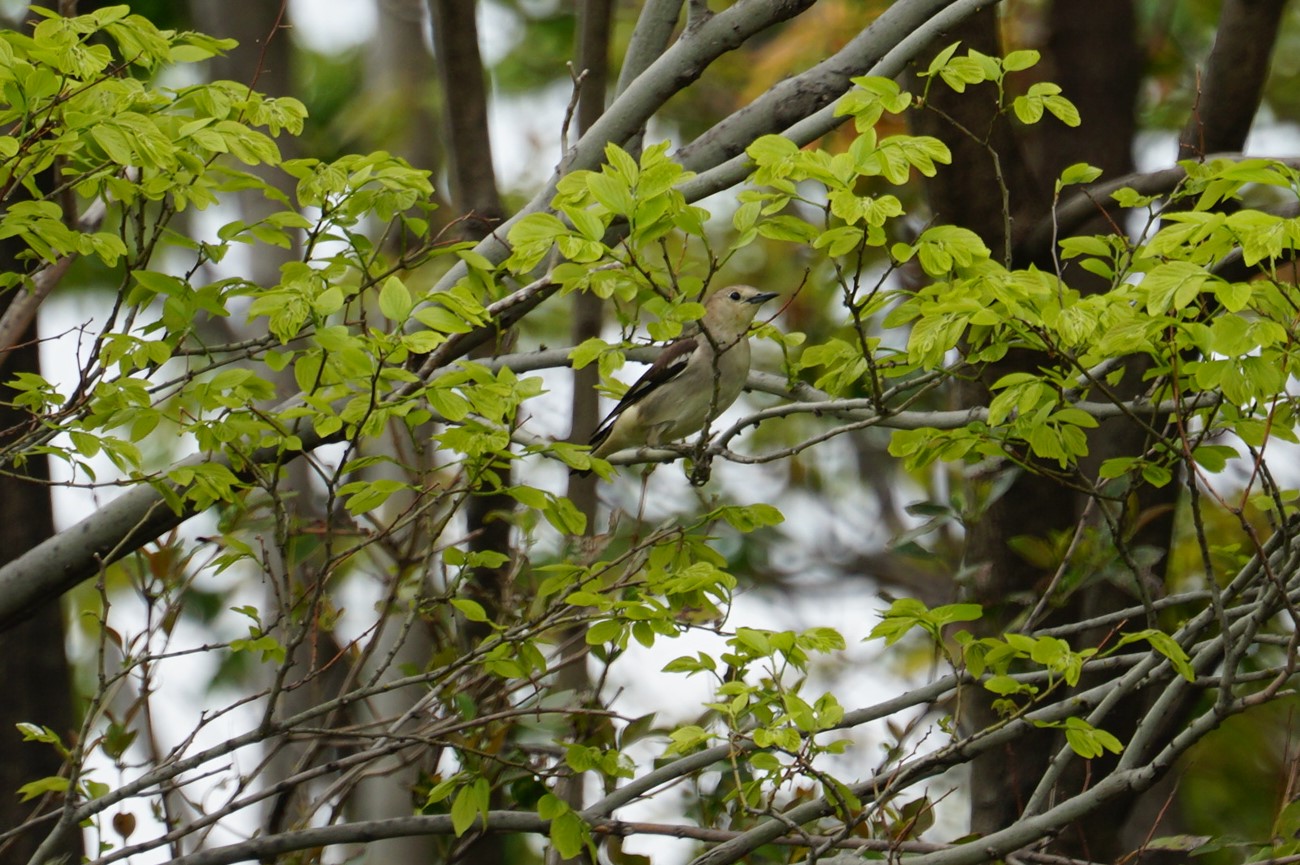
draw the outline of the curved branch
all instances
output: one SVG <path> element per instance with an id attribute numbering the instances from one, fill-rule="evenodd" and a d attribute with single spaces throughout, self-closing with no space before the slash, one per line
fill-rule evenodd
<path id="1" fill-rule="evenodd" d="M 873 35 L 871 27 L 863 35 L 859 51 L 878 51 L 886 33 L 893 33 L 902 26 L 901 15 L 916 15 L 914 28 L 890 47 L 880 60 L 864 70 L 862 74 L 892 78 L 902 73 L 908 64 L 945 32 L 983 9 L 997 4 L 1001 0 L 957 0 L 929 18 L 917 13 L 929 8 L 917 5 L 891 7 L 890 12 L 898 7 L 900 19 L 892 19 Z M 688 158 L 679 157 L 685 166 L 698 175 L 679 187 L 688 201 L 695 201 L 743 182 L 751 171 L 751 162 L 743 152 L 722 160 L 722 142 L 716 142 L 714 146 L 702 147 Z M 821 137 L 841 125 L 848 117 L 836 115 L 833 103 L 825 105 L 782 130 L 754 125 L 755 135 L 768 131 L 778 132 L 801 147 Z M 757 125 L 765 115 L 755 111 L 747 120 Z M 883 14 L 877 23 L 886 20 Z"/>
<path id="2" fill-rule="evenodd" d="M 616 88 L 617 94 L 622 94 L 633 80 L 643 73 L 666 50 L 681 13 L 682 0 L 648 0 L 642 8 L 626 51 Z"/>
<path id="3" fill-rule="evenodd" d="M 168 490 L 166 494 L 153 485 L 141 484 L 103 506 L 73 526 L 52 536 L 0 568 L 0 630 L 7 628 L 33 608 L 52 599 L 99 572 L 102 567 L 125 556 L 192 517 L 201 510 L 183 498 L 184 488 L 159 477 L 153 482 Z M 442 367 L 462 357 L 523 317 L 557 289 L 545 276 L 486 308 L 493 322 L 468 333 L 454 334 L 429 355 L 419 372 L 420 380 L 395 391 L 390 400 L 405 400 Z M 251 479 L 251 469 L 237 469 L 229 456 L 200 454 L 183 461 L 172 468 L 213 463 L 224 465 L 245 481 Z M 245 456 L 245 466 L 277 466 L 286 456 L 271 446 Z M 342 432 L 324 437 L 305 427 L 299 432 L 304 453 L 342 439 Z M 304 404 L 300 394 L 278 405 L 271 413 L 279 414 Z"/>
<path id="4" fill-rule="evenodd" d="M 493 166 L 488 101 L 488 87 L 480 53 L 475 4 L 454 0 L 430 0 L 428 6 L 433 22 L 434 51 L 444 103 L 455 108 L 441 112 L 445 125 L 450 192 L 455 207 L 469 219 L 468 231 L 474 236 L 483 236 L 504 214 Z"/>
<path id="5" fill-rule="evenodd" d="M 906 0 L 890 6 L 837 53 L 804 72 L 779 82 L 750 103 L 724 119 L 678 150 L 676 158 L 689 167 L 700 165 L 717 165 L 743 152 L 747 144 L 763 134 L 780 132 L 830 104 L 851 88 L 850 78 L 867 73 L 914 33 L 927 31 L 924 25 L 947 7 L 956 5 L 960 0 Z"/>
<path id="6" fill-rule="evenodd" d="M 714 60 L 731 51 L 762 30 L 795 16 L 811 6 L 814 0 L 740 0 L 735 4 L 688 28 L 677 41 L 630 81 L 620 83 L 621 91 L 601 116 L 564 157 L 544 186 L 522 207 L 493 232 L 474 247 L 474 251 L 496 265 L 505 259 L 511 251 L 504 240 L 512 226 L 527 215 L 548 209 L 562 177 L 576 170 L 593 170 L 603 164 L 605 146 L 611 142 L 621 144 L 633 141 L 651 117 L 674 95 L 695 81 Z M 461 261 L 448 270 L 436 283 L 435 290 L 448 290 L 466 275 L 468 267 Z M 652 47 L 647 47 L 641 60 L 648 59 L 653 52 Z"/>

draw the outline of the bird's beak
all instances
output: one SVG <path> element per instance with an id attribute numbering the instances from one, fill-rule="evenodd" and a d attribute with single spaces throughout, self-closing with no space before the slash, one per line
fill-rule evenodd
<path id="1" fill-rule="evenodd" d="M 748 303 L 758 305 L 756 304 L 761 304 L 778 296 L 778 292 L 764 292 L 755 295 L 747 300 Z"/>

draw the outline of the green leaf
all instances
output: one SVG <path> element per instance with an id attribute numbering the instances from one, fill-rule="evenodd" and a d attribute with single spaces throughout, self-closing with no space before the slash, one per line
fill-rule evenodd
<path id="1" fill-rule="evenodd" d="M 689 674 L 700 672 L 714 672 L 717 667 L 717 662 L 711 657 L 700 651 L 696 657 L 683 656 L 676 658 L 669 662 L 662 668 L 662 672 L 683 672 Z"/>
<path id="2" fill-rule="evenodd" d="M 450 602 L 468 621 L 475 622 L 488 622 L 489 619 L 482 605 L 477 602 L 470 599 L 458 598 L 453 598 Z"/>
<path id="3" fill-rule="evenodd" d="M 1228 460 L 1236 458 L 1239 454 L 1235 448 L 1227 445 L 1218 445 L 1202 444 L 1195 448 L 1192 455 L 1198 465 L 1210 472 L 1215 473 L 1222 472 L 1227 466 Z"/>
<path id="4" fill-rule="evenodd" d="M 265 634 L 259 636 L 255 634 L 249 639 L 236 639 L 231 641 L 230 646 L 232 652 L 260 652 L 262 662 L 282 663 L 286 656 L 285 647 L 273 636 Z"/>
<path id="5" fill-rule="evenodd" d="M 448 779 L 444 780 L 432 787 L 426 797 L 425 804 L 426 807 L 433 805 L 444 800 L 460 785 L 465 782 L 464 776 L 458 774 Z"/>
<path id="6" fill-rule="evenodd" d="M 564 208 L 563 212 L 569 217 L 575 228 L 581 235 L 589 240 L 600 241 L 605 233 L 605 225 L 595 214 L 586 209 Z"/>
<path id="7" fill-rule="evenodd" d="M 1142 631 L 1123 634 L 1115 648 L 1137 641 L 1146 641 L 1156 651 L 1168 659 L 1175 670 L 1189 682 L 1195 682 L 1195 672 L 1191 665 L 1189 656 L 1172 636 L 1156 629 L 1147 629 Z"/>
<path id="8" fill-rule="evenodd" d="M 758 233 L 762 236 L 773 240 L 790 241 L 798 243 L 811 243 L 816 239 L 818 232 L 816 228 L 806 221 L 794 216 L 784 214 L 771 217 L 759 223 L 757 227 Z"/>
<path id="9" fill-rule="evenodd" d="M 1075 163 L 1063 170 L 1058 181 L 1058 191 L 1062 186 L 1091 183 L 1102 175 L 1102 169 L 1085 163 Z"/>
<path id="10" fill-rule="evenodd" d="M 370 481 L 358 481 L 345 484 L 339 488 L 339 494 L 346 498 L 346 508 L 349 513 L 356 515 L 370 512 L 384 504 L 395 493 L 409 488 L 409 484 L 394 478 L 377 478 Z"/>
<path id="11" fill-rule="evenodd" d="M 1155 463 L 1148 462 L 1142 465 L 1142 477 L 1145 482 L 1157 488 L 1163 487 L 1172 481 L 1172 474 L 1169 468 Z"/>
<path id="12" fill-rule="evenodd" d="M 589 627 L 585 635 L 585 640 L 588 645 L 601 645 L 614 642 L 623 635 L 624 627 L 623 623 L 614 619 L 607 619 L 597 622 Z"/>
<path id="13" fill-rule="evenodd" d="M 585 340 L 570 351 L 569 358 L 574 369 L 582 369 L 594 361 L 611 348 L 609 344 L 598 338 L 593 337 Z"/>
<path id="14" fill-rule="evenodd" d="M 414 311 L 413 317 L 418 321 L 434 331 L 447 334 L 458 333 L 469 333 L 474 326 L 455 312 L 439 304 L 435 303 L 423 306 Z"/>
<path id="15" fill-rule="evenodd" d="M 1044 105 L 1049 112 L 1066 125 L 1073 128 L 1081 126 L 1081 116 L 1076 106 L 1068 99 L 1062 96 L 1050 96 L 1044 99 Z"/>
<path id="16" fill-rule="evenodd" d="M 544 820 L 551 820 L 571 810 L 569 805 L 564 801 L 553 794 L 548 792 L 541 797 L 537 804 L 537 808 L 538 816 Z"/>
<path id="17" fill-rule="evenodd" d="M 1007 674 L 999 674 L 990 677 L 984 681 L 983 685 L 986 690 L 1002 696 L 1009 696 L 1027 691 L 1026 686 L 1017 681 Z"/>
<path id="18" fill-rule="evenodd" d="M 1012 106 L 1017 119 L 1027 125 L 1035 124 L 1040 120 L 1043 114 L 1043 106 L 1041 101 L 1018 95 L 1013 101 Z"/>
<path id="19" fill-rule="evenodd" d="M 936 74 L 948 64 L 959 47 L 961 42 L 955 42 L 942 50 L 934 57 L 926 71 L 921 77 L 930 77 Z"/>
<path id="20" fill-rule="evenodd" d="M 847 645 L 841 633 L 829 627 L 815 627 L 802 632 L 798 638 L 798 644 L 802 647 L 822 653 L 828 653 L 843 650 Z"/>
<path id="21" fill-rule="evenodd" d="M 136 163 L 137 159 L 131 144 L 129 135 L 119 126 L 110 122 L 104 122 L 91 127 L 91 136 L 107 155 L 110 160 L 120 165 L 128 166 Z"/>
<path id="22" fill-rule="evenodd" d="M 403 282 L 396 276 L 391 276 L 384 282 L 379 295 L 379 304 L 380 310 L 388 319 L 396 324 L 401 324 L 407 321 L 414 305 L 409 291 Z"/>
<path id="23" fill-rule="evenodd" d="M 930 614 L 941 626 L 957 622 L 974 621 L 982 617 L 983 613 L 981 605 L 974 603 L 958 603 L 937 607 L 930 610 Z"/>
<path id="24" fill-rule="evenodd" d="M 27 722 L 20 722 L 15 724 L 16 729 L 20 732 L 23 742 L 38 742 L 53 745 L 61 754 L 68 755 L 67 750 L 58 734 L 48 727 L 41 726 Z"/>
<path id="25" fill-rule="evenodd" d="M 69 779 L 57 776 L 51 776 L 21 785 L 17 791 L 21 803 L 49 794 L 66 794 L 70 787 Z"/>
<path id="26" fill-rule="evenodd" d="M 469 414 L 472 407 L 468 401 L 449 387 L 431 386 L 426 392 L 426 397 L 429 401 L 430 407 L 442 418 L 453 423 L 463 421 Z"/>
<path id="27" fill-rule="evenodd" d="M 1021 71 L 1037 65 L 1041 56 L 1037 50 L 1029 49 L 1011 51 L 1002 59 L 1002 67 L 1008 71 Z"/>
<path id="28" fill-rule="evenodd" d="M 669 734 L 670 744 L 665 753 L 669 755 L 677 753 L 686 753 L 708 743 L 712 738 L 712 734 L 697 725 L 687 725 L 673 731 Z"/>
<path id="29" fill-rule="evenodd" d="M 527 270 L 539 263 L 558 237 L 566 233 L 567 229 L 558 217 L 549 213 L 534 213 L 521 218 L 508 232 L 507 239 L 514 251 L 510 260 L 511 266 L 521 270 Z"/>
<path id="30" fill-rule="evenodd" d="M 1142 286 L 1148 293 L 1146 308 L 1149 315 L 1160 315 L 1171 309 L 1179 310 L 1187 306 L 1198 295 L 1205 283 L 1214 279 L 1208 271 L 1193 263 L 1185 261 L 1172 261 L 1157 266 L 1143 279 Z"/>
<path id="31" fill-rule="evenodd" d="M 748 533 L 758 528 L 776 525 L 784 522 L 784 516 L 778 509 L 770 505 L 762 504 L 757 504 L 743 507 L 737 506 L 724 507 L 715 512 L 730 525 L 739 531 Z"/>
<path id="32" fill-rule="evenodd" d="M 567 595 L 564 600 L 565 603 L 572 606 L 588 606 L 606 610 L 610 605 L 610 601 L 603 595 L 594 592 L 583 590 L 578 590 Z"/>
<path id="33" fill-rule="evenodd" d="M 782 136 L 771 134 L 761 136 L 750 144 L 746 149 L 746 153 L 760 165 L 776 163 L 796 156 L 799 152 L 798 146 L 791 140 Z"/>
<path id="34" fill-rule="evenodd" d="M 867 639 L 883 638 L 887 645 L 892 645 L 914 628 L 922 628 L 935 640 L 941 639 L 943 627 L 956 622 L 976 620 L 982 616 L 982 608 L 977 604 L 952 604 L 929 609 L 918 599 L 904 598 L 895 601 L 882 615 L 882 621 L 873 628 Z"/>
<path id="35" fill-rule="evenodd" d="M 551 819 L 549 838 L 555 850 L 562 858 L 572 859 L 578 856 L 586 846 L 589 839 L 589 831 L 586 825 L 576 813 L 567 810 Z"/>
<path id="36" fill-rule="evenodd" d="M 473 787 L 463 787 L 456 795 L 450 810 L 454 833 L 459 837 L 465 833 L 474 823 L 480 812 L 477 799 Z"/>
<path id="37" fill-rule="evenodd" d="M 1104 752 L 1119 753 L 1123 750 L 1123 746 L 1115 736 L 1106 731 L 1092 726 L 1081 718 L 1071 717 L 1066 720 L 1065 729 L 1067 744 L 1078 754 L 1086 759 L 1100 757 Z"/>
<path id="38" fill-rule="evenodd" d="M 594 198 L 611 213 L 622 215 L 629 215 L 634 211 L 636 202 L 626 181 L 610 174 L 593 172 L 587 178 L 587 185 Z"/>
<path id="39" fill-rule="evenodd" d="M 558 531 L 562 533 L 574 536 L 583 536 L 586 526 L 586 517 L 571 500 L 565 497 L 555 497 L 549 500 L 548 505 L 542 512 L 547 521 Z"/>

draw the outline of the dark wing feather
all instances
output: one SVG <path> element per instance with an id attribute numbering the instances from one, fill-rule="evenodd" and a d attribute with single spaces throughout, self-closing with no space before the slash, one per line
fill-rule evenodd
<path id="1" fill-rule="evenodd" d="M 635 383 L 631 386 L 618 403 L 599 424 L 590 441 L 591 448 L 596 448 L 607 438 L 617 417 L 625 410 L 643 399 L 655 389 L 679 375 L 685 368 L 690 357 L 698 346 L 697 337 L 688 337 L 669 344 Z"/>

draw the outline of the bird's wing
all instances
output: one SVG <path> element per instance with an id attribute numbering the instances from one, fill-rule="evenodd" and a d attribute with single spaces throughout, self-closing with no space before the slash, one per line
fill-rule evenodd
<path id="1" fill-rule="evenodd" d="M 598 447 L 608 436 L 617 417 L 628 408 L 639 402 L 656 389 L 681 374 L 698 345 L 698 337 L 687 337 L 670 344 L 643 374 L 627 391 L 611 412 L 600 422 L 590 441 L 592 448 Z"/>

